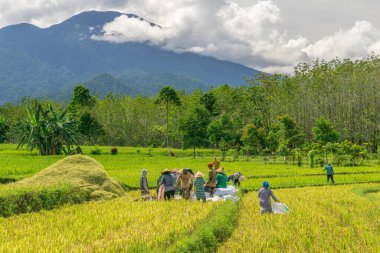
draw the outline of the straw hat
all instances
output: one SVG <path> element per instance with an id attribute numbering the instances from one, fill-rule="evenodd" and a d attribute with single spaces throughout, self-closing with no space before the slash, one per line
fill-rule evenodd
<path id="1" fill-rule="evenodd" d="M 178 173 L 178 169 L 176 168 L 171 172 L 174 173 Z"/>
<path id="2" fill-rule="evenodd" d="M 202 172 L 198 171 L 195 175 L 195 177 L 203 177 L 204 175 Z"/>
<path id="3" fill-rule="evenodd" d="M 220 168 L 217 170 L 215 171 L 217 172 L 225 174 L 225 172 L 222 166 L 221 168 Z"/>
<path id="4" fill-rule="evenodd" d="M 213 165 L 213 163 L 209 162 L 207 165 L 208 167 L 212 167 Z"/>
<path id="5" fill-rule="evenodd" d="M 170 174 L 171 171 L 167 168 L 165 169 L 160 173 L 163 174 L 169 172 Z"/>

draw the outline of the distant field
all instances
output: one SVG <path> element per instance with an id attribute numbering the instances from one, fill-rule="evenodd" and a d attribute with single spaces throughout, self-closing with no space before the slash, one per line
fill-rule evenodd
<path id="1" fill-rule="evenodd" d="M 110 155 L 111 147 L 97 147 L 102 150 L 102 155 L 91 155 L 90 152 L 94 147 L 85 146 L 83 149 L 84 153 L 94 158 L 102 164 L 111 177 L 131 187 L 138 187 L 142 167 L 148 169 L 148 178 L 150 187 L 155 187 L 157 178 L 159 177 L 161 171 L 166 168 L 172 169 L 191 168 L 194 172 L 201 171 L 207 174 L 207 163 L 211 161 L 215 155 L 220 160 L 220 153 L 218 150 L 202 149 L 197 150 L 198 156 L 194 159 L 192 150 L 170 149 L 175 156 L 168 156 L 168 150 L 161 148 L 154 149 L 146 148 L 119 147 L 117 155 Z M 265 163 L 262 158 L 256 158 L 247 160 L 246 156 L 241 156 L 237 159 L 231 155 L 226 157 L 225 161 L 221 161 L 221 166 L 223 166 L 227 175 L 239 171 L 249 179 L 244 182 L 242 187 L 253 190 L 257 190 L 260 186 L 262 181 L 266 180 L 270 181 L 273 188 L 284 187 L 292 187 L 314 185 L 320 185 L 325 183 L 325 175 L 322 171 L 322 167 L 314 168 L 309 168 L 306 164 L 301 167 L 290 164 L 279 163 L 279 158 L 276 164 L 270 163 Z M 65 156 L 39 156 L 36 151 L 31 152 L 24 149 L 16 150 L 16 145 L 2 144 L 0 147 L 0 178 L 13 178 L 17 179 L 29 177 L 59 160 Z M 353 167 L 334 167 L 336 174 L 336 183 L 375 182 L 380 181 L 380 166 L 374 161 L 369 161 L 367 166 Z"/>

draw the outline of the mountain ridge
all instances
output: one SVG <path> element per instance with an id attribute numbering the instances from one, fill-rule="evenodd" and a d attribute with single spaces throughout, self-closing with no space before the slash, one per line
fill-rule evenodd
<path id="1" fill-rule="evenodd" d="M 154 24 L 135 14 L 127 14 L 111 11 L 104 12 L 88 11 L 73 16 L 58 24 L 45 28 L 40 28 L 31 24 L 23 23 L 0 28 L 0 89 L 4 92 L 0 92 L 0 104 L 20 101 L 23 96 L 35 97 L 48 96 L 54 99 L 67 100 L 70 96 L 67 91 L 79 83 L 89 83 L 100 74 L 107 74 L 116 79 L 124 80 L 124 86 L 118 86 L 118 95 L 151 95 L 155 93 L 159 85 L 170 84 L 177 88 L 191 92 L 195 89 L 207 90 L 210 85 L 216 86 L 227 83 L 232 86 L 237 86 L 245 84 L 245 77 L 254 77 L 258 71 L 239 64 L 193 53 L 178 53 L 165 50 L 147 43 L 132 42 L 122 43 L 113 43 L 106 41 L 91 40 L 91 35 L 101 33 L 103 26 L 121 15 L 126 15 L 130 18 L 136 18 L 143 22 L 160 27 L 159 24 Z M 131 94 L 131 88 L 141 86 L 140 92 Z M 105 90 L 108 84 L 102 84 Z M 120 88 L 125 86 L 125 92 Z M 148 81 L 152 82 L 150 88 Z"/>

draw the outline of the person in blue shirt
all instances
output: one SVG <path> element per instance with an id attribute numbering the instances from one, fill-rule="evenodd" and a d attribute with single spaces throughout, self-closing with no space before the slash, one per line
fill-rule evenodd
<path id="1" fill-rule="evenodd" d="M 327 170 L 326 171 L 327 177 L 327 183 L 329 183 L 330 178 L 333 184 L 335 184 L 333 177 L 334 173 L 333 168 L 329 162 L 326 167 L 325 167 L 323 171 Z"/>

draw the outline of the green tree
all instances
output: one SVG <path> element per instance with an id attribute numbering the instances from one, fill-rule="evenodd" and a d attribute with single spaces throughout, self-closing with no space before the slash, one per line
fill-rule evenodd
<path id="1" fill-rule="evenodd" d="M 282 144 L 287 143 L 289 149 L 293 149 L 302 145 L 304 142 L 305 135 L 299 131 L 298 127 L 296 125 L 295 120 L 291 119 L 289 115 L 285 114 L 286 115 L 281 116 L 278 118 L 280 131 L 283 133 L 279 135 L 283 138 Z"/>
<path id="2" fill-rule="evenodd" d="M 9 130 L 9 126 L 5 120 L 5 118 L 4 117 L 0 115 L 0 143 L 4 143 L 7 139 L 7 133 Z"/>
<path id="3" fill-rule="evenodd" d="M 315 125 L 312 129 L 314 136 L 315 140 L 319 143 L 323 145 L 325 145 L 328 143 L 333 143 L 338 141 L 340 137 L 340 133 L 336 130 L 334 128 L 328 119 L 326 119 L 322 117 L 318 120 L 317 120 Z"/>
<path id="4" fill-rule="evenodd" d="M 79 140 L 79 132 L 77 128 L 78 123 L 67 115 L 68 108 L 58 115 L 51 105 L 48 110 L 44 110 L 39 103 L 33 113 L 30 108 L 27 108 L 28 117 L 24 120 L 20 120 L 17 127 L 20 137 L 18 148 L 25 145 L 31 150 L 38 148 L 40 155 L 54 155 L 61 154 L 62 151 L 66 153 L 71 153 L 73 144 L 74 145 L 78 146 Z"/>
<path id="5" fill-rule="evenodd" d="M 95 144 L 98 138 L 105 134 L 105 130 L 98 120 L 90 114 L 97 102 L 96 98 L 90 94 L 90 90 L 83 85 L 79 85 L 74 88 L 72 97 L 69 104 L 69 108 L 71 112 L 78 121 L 80 126 L 78 126 L 80 134 L 91 144 Z"/>
<path id="6" fill-rule="evenodd" d="M 200 98 L 200 103 L 207 109 L 210 115 L 212 115 L 212 116 L 217 114 L 216 109 L 216 99 L 212 92 L 210 91 L 206 93 Z"/>
<path id="7" fill-rule="evenodd" d="M 242 137 L 241 139 L 245 147 L 246 147 L 253 152 L 257 154 L 261 152 L 262 149 L 266 148 L 266 139 L 265 130 L 262 128 L 255 127 L 257 126 L 253 124 L 247 124 L 243 131 Z"/>
<path id="8" fill-rule="evenodd" d="M 75 87 L 73 92 L 73 96 L 70 101 L 69 106 L 72 109 L 80 109 L 84 107 L 90 108 L 94 106 L 96 102 L 96 98 L 94 96 L 90 95 L 90 90 L 83 85 L 79 85 Z"/>
<path id="9" fill-rule="evenodd" d="M 221 147 L 220 144 L 222 140 L 226 143 L 229 144 L 234 140 L 234 127 L 232 122 L 228 116 L 224 113 L 218 119 L 209 124 L 207 131 L 208 137 L 212 144 L 216 145 L 217 147 Z"/>
<path id="10" fill-rule="evenodd" d="M 88 142 L 92 145 L 97 143 L 98 138 L 105 134 L 103 127 L 96 118 L 93 117 L 89 112 L 85 112 L 80 118 L 79 120 L 79 124 L 78 129 L 80 133 L 88 138 Z"/>
<path id="11" fill-rule="evenodd" d="M 198 106 L 191 108 L 189 112 L 185 115 L 180 124 L 180 128 L 182 132 L 183 137 L 184 147 L 193 147 L 194 151 L 194 159 L 195 157 L 195 151 L 196 147 L 204 146 L 208 143 L 207 138 L 207 127 L 210 122 L 210 114 L 205 108 Z"/>
<path id="12" fill-rule="evenodd" d="M 169 104 L 173 104 L 177 106 L 181 105 L 181 102 L 179 97 L 176 91 L 172 86 L 168 85 L 165 85 L 159 92 L 157 102 L 162 103 L 164 103 L 166 108 L 166 146 L 169 147 Z"/>

